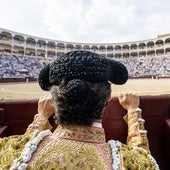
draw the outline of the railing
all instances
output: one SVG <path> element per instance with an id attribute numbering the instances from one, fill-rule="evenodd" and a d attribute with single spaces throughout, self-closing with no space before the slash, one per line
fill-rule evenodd
<path id="1" fill-rule="evenodd" d="M 140 96 L 141 102 L 140 106 L 142 109 L 142 113 L 143 117 L 146 121 L 145 126 L 148 132 L 148 137 L 150 145 L 150 149 L 152 154 L 155 158 L 160 166 L 160 170 L 166 170 L 170 169 L 170 161 L 169 163 L 170 157 L 170 95 L 162 95 L 158 96 Z M 18 134 L 23 134 L 28 126 L 32 121 L 34 116 L 37 112 L 37 99 L 33 100 L 1 100 L 0 103 L 0 137 Z M 127 130 L 127 126 L 123 119 L 123 115 L 125 114 L 125 110 L 120 106 L 117 98 L 113 98 L 106 108 L 105 113 L 105 117 L 103 120 L 103 126 L 105 130 L 107 140 L 112 139 L 118 140 L 126 144 Z M 56 127 L 51 117 L 50 121 L 53 126 Z"/>

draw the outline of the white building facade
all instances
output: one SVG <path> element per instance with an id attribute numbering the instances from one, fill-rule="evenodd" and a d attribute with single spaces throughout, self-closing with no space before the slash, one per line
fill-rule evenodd
<path id="1" fill-rule="evenodd" d="M 170 34 L 159 35 L 157 38 L 146 40 L 136 41 L 132 42 L 114 43 L 84 43 L 68 42 L 56 40 L 47 39 L 33 36 L 12 31 L 0 28 L 0 52 L 5 52 L 13 54 L 33 56 L 37 57 L 41 57 L 45 59 L 53 59 L 60 55 L 73 50 L 86 50 L 93 51 L 107 57 L 116 58 L 142 57 L 162 55 L 170 54 Z"/>

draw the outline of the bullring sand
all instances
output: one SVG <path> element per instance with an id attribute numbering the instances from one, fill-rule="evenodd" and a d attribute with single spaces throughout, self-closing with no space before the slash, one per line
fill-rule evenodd
<path id="1" fill-rule="evenodd" d="M 126 84 L 122 85 L 112 85 L 112 96 L 117 96 L 119 92 L 126 92 L 130 91 L 135 92 L 139 95 L 141 96 L 146 95 L 153 95 L 170 94 L 170 79 L 158 79 L 160 80 L 153 79 L 155 80 L 149 79 L 129 79 Z M 1 82 L 0 87 L 0 99 L 36 99 L 40 97 L 42 95 L 48 92 L 45 91 L 42 91 L 39 86 L 38 83 L 14 83 L 2 84 Z"/>

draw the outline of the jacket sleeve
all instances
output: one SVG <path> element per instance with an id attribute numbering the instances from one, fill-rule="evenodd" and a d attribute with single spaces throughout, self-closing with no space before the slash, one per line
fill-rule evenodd
<path id="1" fill-rule="evenodd" d="M 148 153 L 150 153 L 149 146 L 149 144 L 147 136 L 147 131 L 145 129 L 144 124 L 145 120 L 143 119 L 142 118 L 141 110 L 135 109 L 134 110 L 130 110 L 124 118 L 128 126 L 128 130 L 127 145 L 131 147 L 140 147 L 148 151 Z"/>
<path id="2" fill-rule="evenodd" d="M 28 134 L 33 133 L 38 131 L 41 132 L 39 131 L 50 129 L 51 131 L 52 127 L 49 122 L 47 118 L 44 117 L 39 114 L 36 114 L 34 117 L 34 118 L 33 122 L 29 125 L 25 133 L 26 134 Z"/>

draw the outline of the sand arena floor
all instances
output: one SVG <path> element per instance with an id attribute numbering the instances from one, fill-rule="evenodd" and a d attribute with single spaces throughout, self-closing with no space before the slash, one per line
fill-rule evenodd
<path id="1" fill-rule="evenodd" d="M 153 95 L 170 94 L 170 79 L 158 79 L 160 80 L 153 79 L 155 80 L 149 79 L 129 79 L 125 85 L 112 85 L 112 96 L 117 96 L 119 92 L 126 92 L 130 91 L 135 92 L 139 95 Z M 14 83 L 2 84 L 1 82 L 0 87 L 0 99 L 36 99 L 40 97 L 42 95 L 47 93 L 49 92 L 43 91 L 41 90 L 38 84 L 39 83 Z"/>

